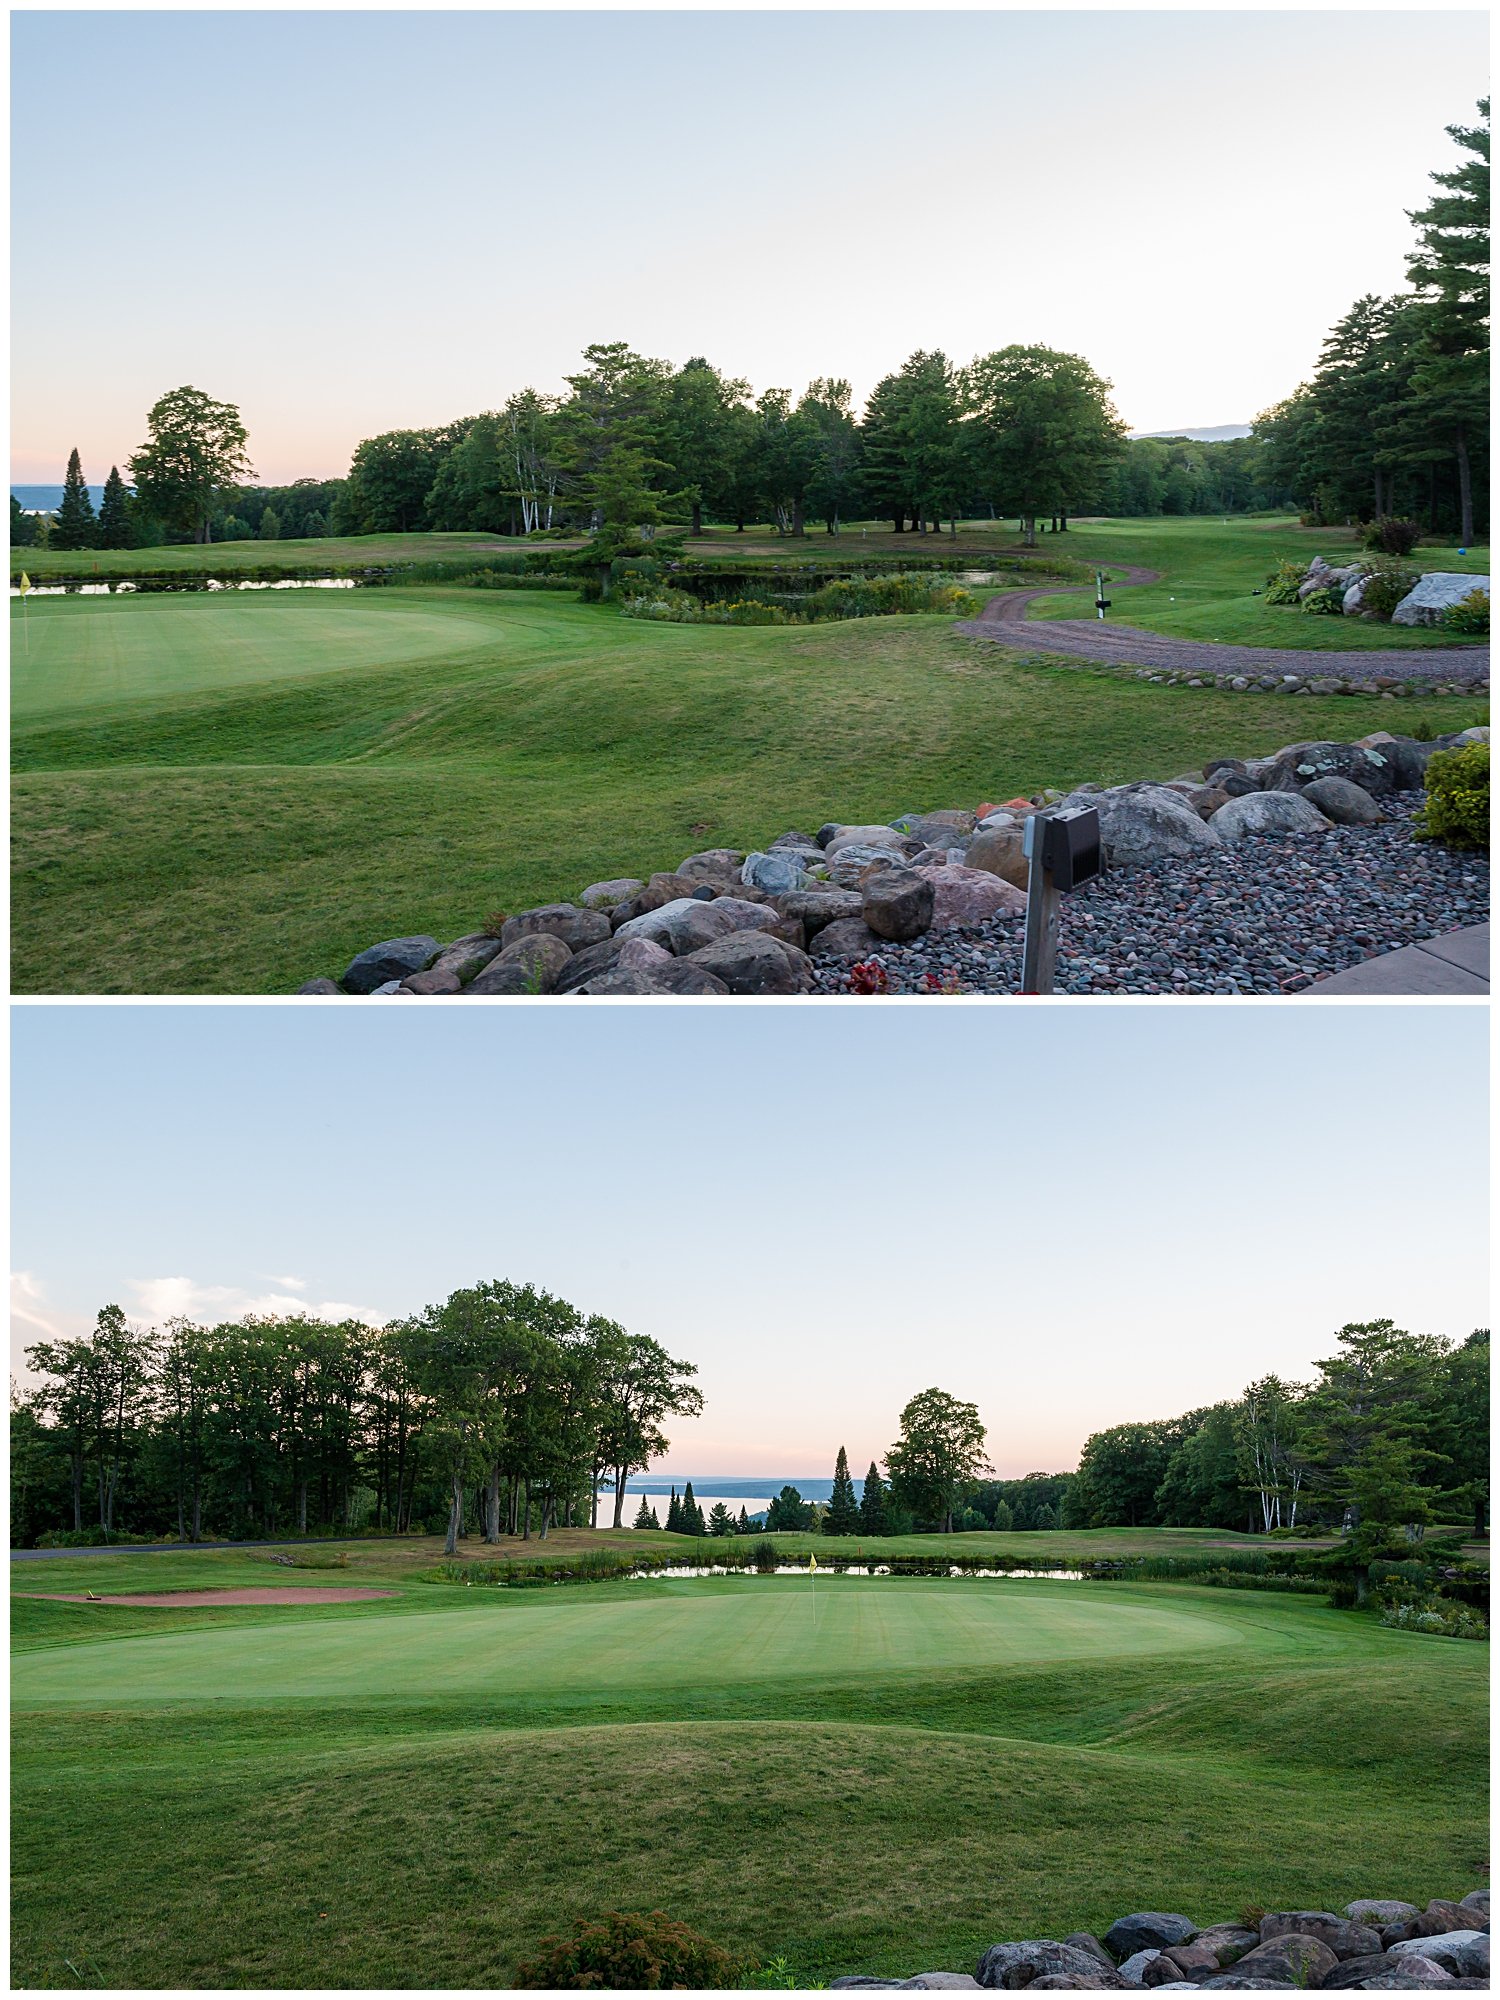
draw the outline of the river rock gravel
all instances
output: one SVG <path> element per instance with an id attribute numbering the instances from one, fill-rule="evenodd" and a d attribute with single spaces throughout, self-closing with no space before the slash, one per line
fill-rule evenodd
<path id="1" fill-rule="evenodd" d="M 1062 900 L 1055 991 L 1070 994 L 1270 994 L 1304 991 L 1318 979 L 1392 950 L 1489 919 L 1489 857 L 1412 839 L 1412 822 L 1424 799 L 1418 791 L 1382 800 L 1379 824 L 1337 826 L 1320 834 L 1247 835 L 1231 845 L 1104 876 Z M 889 993 L 1020 993 L 1024 918 L 1003 913 L 963 931 L 929 932 L 907 944 L 883 944 L 876 955 Z M 846 964 L 818 964 L 814 990 L 829 995 L 869 988 Z"/>

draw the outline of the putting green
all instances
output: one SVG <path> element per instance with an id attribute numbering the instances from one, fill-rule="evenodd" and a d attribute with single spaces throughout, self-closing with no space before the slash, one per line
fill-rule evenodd
<path id="1" fill-rule="evenodd" d="M 1239 1625 L 1194 1606 L 1128 1604 L 1081 1587 L 969 1582 L 914 1584 L 899 1581 L 737 1579 L 623 1586 L 637 1595 L 560 1592 L 537 1602 L 490 1593 L 450 1609 L 306 1620 L 291 1611 L 245 1626 L 216 1626 L 43 1650 L 15 1660 L 13 1686 L 18 1704 L 145 1702 L 434 1698 L 749 1681 L 834 1675 L 852 1658 L 865 1674 L 1027 1667 L 1047 1662 L 1192 1652 L 1242 1643 Z"/>
<path id="2" fill-rule="evenodd" d="M 506 626 L 482 597 L 438 604 L 403 592 L 314 591 L 44 599 L 28 612 L 25 649 L 18 604 L 12 599 L 12 699 L 14 715 L 31 719 L 163 699 L 433 660 L 460 660 L 482 649 L 502 652 L 523 621 Z"/>

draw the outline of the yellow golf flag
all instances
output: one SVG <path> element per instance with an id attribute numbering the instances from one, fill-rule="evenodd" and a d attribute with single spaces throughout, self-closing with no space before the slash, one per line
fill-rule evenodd
<path id="1" fill-rule="evenodd" d="M 21 597 L 24 599 L 32 587 L 29 575 L 23 571 L 21 575 L 19 588 Z"/>
<path id="2" fill-rule="evenodd" d="M 809 1574 L 815 1572 L 818 1566 L 815 1555 L 810 1554 L 809 1565 Z"/>

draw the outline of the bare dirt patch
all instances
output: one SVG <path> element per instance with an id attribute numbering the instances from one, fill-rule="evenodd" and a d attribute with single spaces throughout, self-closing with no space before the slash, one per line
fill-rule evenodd
<path id="1" fill-rule="evenodd" d="M 351 1587 L 315 1588 L 258 1587 L 176 1591 L 150 1594 L 125 1594 L 102 1596 L 86 1593 L 36 1593 L 48 1600 L 116 1606 L 177 1608 L 228 1605 L 299 1605 L 364 1601 L 391 1597 L 397 1593 L 383 1589 Z"/>

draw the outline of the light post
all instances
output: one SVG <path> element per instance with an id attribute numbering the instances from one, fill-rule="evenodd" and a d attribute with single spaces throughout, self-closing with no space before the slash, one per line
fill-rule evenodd
<path id="1" fill-rule="evenodd" d="M 1097 876 L 1103 867 L 1099 813 L 1089 806 L 1058 812 L 1036 812 L 1026 821 L 1022 848 L 1028 860 L 1028 894 L 1023 955 L 1022 993 L 1045 994 L 1053 992 L 1060 897 Z"/>

